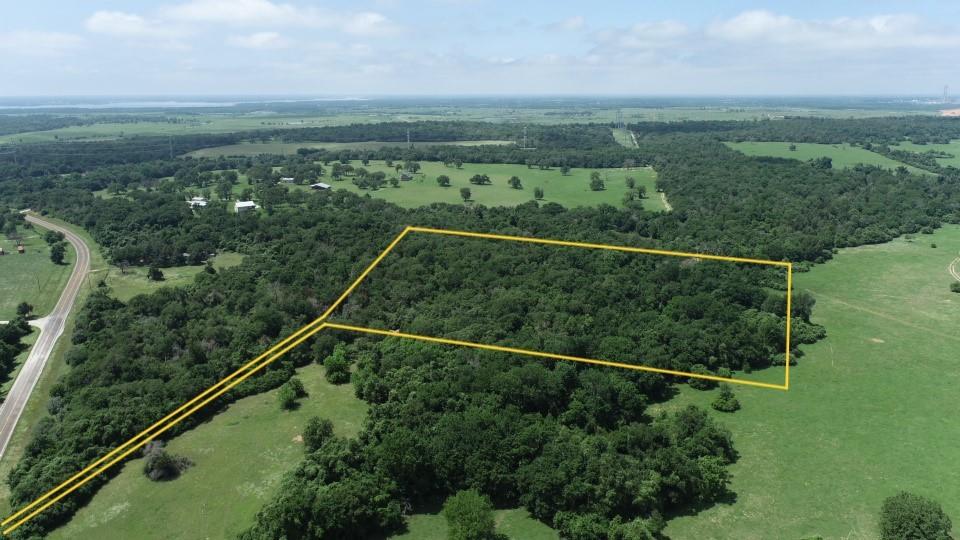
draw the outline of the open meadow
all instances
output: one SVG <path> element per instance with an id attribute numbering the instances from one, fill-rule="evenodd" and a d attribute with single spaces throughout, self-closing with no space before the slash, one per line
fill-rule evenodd
<path id="1" fill-rule="evenodd" d="M 956 423 L 953 405 L 960 399 L 960 338 L 956 331 L 960 313 L 960 294 L 949 292 L 948 264 L 960 254 L 960 226 L 953 225 L 912 239 L 901 238 L 889 243 L 841 250 L 834 260 L 795 276 L 797 289 L 811 291 L 817 300 L 812 321 L 825 325 L 829 336 L 816 344 L 801 347 L 806 353 L 791 372 L 791 388 L 787 392 L 737 387 L 736 392 L 743 409 L 732 414 L 710 411 L 731 430 L 740 458 L 732 467 L 735 502 L 717 505 L 694 515 L 681 516 L 671 521 L 665 533 L 672 538 L 759 539 L 776 538 L 877 539 L 877 520 L 882 500 L 902 489 L 932 498 L 956 521 L 960 518 L 960 472 L 955 465 L 960 458 L 960 424 Z M 700 392 L 684 387 L 678 397 L 660 407 L 668 409 L 694 403 L 708 408 L 715 392 Z"/>
<path id="2" fill-rule="evenodd" d="M 607 204 L 619 207 L 623 205 L 623 196 L 627 192 L 626 177 L 634 177 L 637 186 L 645 187 L 647 197 L 642 200 L 645 209 L 652 211 L 665 211 L 663 200 L 656 191 L 656 174 L 651 168 L 615 169 L 598 169 L 605 184 L 605 190 L 590 191 L 590 175 L 595 169 L 573 168 L 567 176 L 557 168 L 546 170 L 513 164 L 488 164 L 466 163 L 459 169 L 436 162 L 423 162 L 421 171 L 411 180 L 400 182 L 399 187 L 385 186 L 377 190 L 362 189 L 352 183 L 352 177 L 344 177 L 339 182 L 325 176 L 320 180 L 331 185 L 334 190 L 342 189 L 378 198 L 409 208 L 427 205 L 435 202 L 464 204 L 459 189 L 465 187 L 471 189 L 471 203 L 489 206 L 513 206 L 534 200 L 534 191 L 538 186 L 544 190 L 543 203 L 555 202 L 569 208 Z M 382 161 L 372 161 L 365 167 L 369 172 L 384 171 L 388 177 L 399 175 Z M 487 185 L 473 185 L 468 180 L 476 174 L 488 174 L 492 182 Z M 435 180 L 440 175 L 450 176 L 450 187 L 441 187 Z M 518 176 L 522 183 L 522 189 L 510 188 L 508 178 Z M 250 186 L 244 181 L 233 187 L 235 196 Z M 308 186 L 289 185 L 291 189 L 308 190 Z M 355 161 L 353 167 L 361 167 L 360 161 Z"/>
<path id="3" fill-rule="evenodd" d="M 274 390 L 239 400 L 204 424 L 172 440 L 167 448 L 171 453 L 188 457 L 195 463 L 177 479 L 165 482 L 152 482 L 143 473 L 143 457 L 127 462 L 118 476 L 112 480 L 65 526 L 50 534 L 51 539 L 96 538 L 104 540 L 147 539 L 229 539 L 253 524 L 256 511 L 274 496 L 284 473 L 292 468 L 303 457 L 302 430 L 310 416 L 318 416 L 330 419 L 338 436 L 353 436 L 357 434 L 366 415 L 366 404 L 354 397 L 352 385 L 333 386 L 325 380 L 322 366 L 314 364 L 297 371 L 309 395 L 300 400 L 300 407 L 291 411 L 281 410 Z"/>
<path id="4" fill-rule="evenodd" d="M 953 155 L 953 157 L 945 158 L 937 158 L 936 160 L 942 167 L 951 166 L 960 168 L 960 139 L 954 140 L 947 144 L 930 143 L 926 144 L 918 144 L 908 141 L 901 142 L 891 148 L 896 149 L 919 153 L 924 153 L 930 151 L 936 151 L 945 152 Z"/>
<path id="5" fill-rule="evenodd" d="M 930 174 L 929 172 L 891 159 L 871 151 L 845 143 L 839 144 L 797 143 L 781 142 L 727 142 L 728 146 L 747 155 L 774 157 L 805 161 L 821 157 L 830 157 L 834 168 L 849 168 L 859 164 L 874 165 L 890 169 L 895 169 L 900 166 L 904 166 L 913 173 L 920 174 Z M 790 150 L 791 145 L 795 146 L 796 150 Z"/>
<path id="6" fill-rule="evenodd" d="M 53 309 L 71 273 L 76 257 L 73 247 L 68 243 L 65 258 L 65 264 L 57 265 L 50 260 L 50 247 L 42 238 L 45 229 L 20 227 L 18 233 L 26 251 L 22 254 L 17 254 L 16 241 L 5 236 L 0 236 L 0 246 L 6 254 L 0 258 L 0 321 L 12 319 L 16 314 L 16 308 L 19 303 L 25 301 L 34 306 L 34 313 L 38 316 L 44 316 Z"/>

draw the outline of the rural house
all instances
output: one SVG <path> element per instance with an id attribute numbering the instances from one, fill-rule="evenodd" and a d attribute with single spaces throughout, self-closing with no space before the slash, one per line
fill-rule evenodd
<path id="1" fill-rule="evenodd" d="M 257 206 L 254 201 L 237 201 L 235 204 L 235 213 L 243 213 L 255 210 Z"/>

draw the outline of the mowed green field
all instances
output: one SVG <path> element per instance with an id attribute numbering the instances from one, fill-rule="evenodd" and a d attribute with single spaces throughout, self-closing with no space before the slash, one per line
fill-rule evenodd
<path id="1" fill-rule="evenodd" d="M 665 532 L 673 539 L 798 539 L 819 535 L 829 539 L 878 539 L 877 517 L 883 499 L 903 489 L 938 500 L 956 524 L 960 521 L 960 425 L 953 410 L 960 397 L 960 294 L 949 292 L 948 264 L 960 254 L 960 226 L 949 226 L 931 235 L 842 250 L 832 261 L 796 276 L 796 288 L 813 292 L 817 300 L 813 320 L 826 326 L 829 336 L 818 344 L 802 347 L 806 354 L 792 371 L 789 392 L 737 387 L 736 392 L 743 406 L 736 414 L 713 413 L 731 429 L 740 458 L 732 468 L 735 503 L 716 505 L 698 514 L 673 519 Z M 685 389 L 663 408 L 695 403 L 707 408 L 715 393 Z"/>
<path id="2" fill-rule="evenodd" d="M 50 246 L 41 238 L 46 229 L 37 227 L 18 229 L 25 248 L 25 254 L 17 254 L 16 242 L 0 235 L 0 247 L 7 253 L 0 258 L 0 321 L 12 319 L 16 314 L 16 306 L 21 302 L 26 301 L 34 306 L 34 312 L 39 316 L 45 316 L 53 309 L 69 277 L 77 257 L 72 246 L 68 242 L 65 260 L 66 264 L 56 265 L 50 259 Z"/>
<path id="3" fill-rule="evenodd" d="M 147 267 L 129 267 L 123 273 L 117 266 L 112 266 L 94 273 L 96 281 L 103 279 L 112 290 L 112 295 L 122 301 L 126 301 L 139 294 L 146 294 L 154 291 L 162 287 L 173 287 L 185 285 L 192 283 L 196 275 L 204 270 L 205 265 L 166 267 L 160 268 L 165 277 L 163 281 L 152 281 L 147 278 Z M 214 267 L 218 270 L 235 266 L 241 263 L 243 258 L 242 254 L 230 252 L 224 252 L 210 259 Z"/>
<path id="4" fill-rule="evenodd" d="M 352 183 L 352 177 L 345 177 L 339 181 L 333 181 L 327 175 L 321 179 L 337 190 L 342 189 L 386 200 L 403 207 L 412 208 L 437 202 L 463 204 L 459 188 L 466 187 L 471 190 L 471 202 L 488 206 L 513 206 L 534 200 L 534 187 L 541 187 L 544 191 L 543 203 L 554 202 L 569 208 L 607 204 L 619 207 L 623 205 L 623 196 L 627 192 L 626 177 L 633 176 L 637 185 L 646 187 L 647 198 L 643 200 L 644 208 L 653 211 L 664 211 L 663 202 L 656 192 L 656 174 L 651 168 L 615 169 L 597 169 L 604 178 L 606 189 L 602 191 L 590 191 L 589 178 L 594 169 L 573 168 L 567 176 L 562 175 L 559 169 L 542 170 L 514 164 L 464 164 L 462 168 L 449 167 L 437 162 L 423 162 L 421 171 L 414 179 L 401 182 L 399 187 L 395 188 L 388 185 L 378 190 L 361 189 Z M 369 172 L 383 171 L 389 176 L 398 176 L 395 170 L 386 166 L 383 161 L 372 161 L 365 167 Z M 476 174 L 489 174 L 492 183 L 488 185 L 472 185 L 468 179 Z M 523 189 L 513 189 L 506 182 L 514 174 L 522 180 Z M 450 187 L 440 187 L 435 180 L 441 173 L 451 178 Z M 250 185 L 243 183 L 234 187 L 235 195 Z M 289 185 L 291 189 L 309 190 L 308 186 Z M 351 164 L 355 167 L 362 167 L 358 160 Z"/>
<path id="5" fill-rule="evenodd" d="M 951 158 L 937 158 L 937 162 L 942 166 L 951 166 L 960 168 L 960 140 L 953 140 L 947 144 L 924 144 L 922 145 L 907 141 L 899 143 L 891 148 L 920 153 L 924 153 L 933 150 L 946 152 L 955 156 Z"/>
<path id="6" fill-rule="evenodd" d="M 853 167 L 859 164 L 874 165 L 890 169 L 894 169 L 900 166 L 905 166 L 912 172 L 916 174 L 931 174 L 918 168 L 891 159 L 879 154 L 846 143 L 840 144 L 799 143 L 779 142 L 726 142 L 728 146 L 745 154 L 753 156 L 763 156 L 793 159 L 804 161 L 821 157 L 830 157 L 834 168 L 846 168 Z M 789 150 L 791 144 L 796 144 L 796 150 Z"/>
<path id="7" fill-rule="evenodd" d="M 251 142 L 207 148 L 190 152 L 186 156 L 195 157 L 254 156 L 265 154 L 294 154 L 301 148 L 323 149 L 332 151 L 343 150 L 374 150 L 386 147 L 409 147 L 406 142 L 363 141 L 355 142 Z M 431 146 L 461 146 L 502 145 L 513 144 L 513 141 L 497 140 L 469 140 L 463 141 L 411 142 L 412 146 L 416 147 Z"/>
<path id="8" fill-rule="evenodd" d="M 178 479 L 168 482 L 152 482 L 142 473 L 143 459 L 136 459 L 125 464 L 121 473 L 98 492 L 89 504 L 79 511 L 69 523 L 47 537 L 53 539 L 185 539 L 231 539 L 253 523 L 257 511 L 275 495 L 284 474 L 303 458 L 303 445 L 299 435 L 311 416 L 330 418 L 339 436 L 353 436 L 357 434 L 366 415 L 366 404 L 355 397 L 352 385 L 333 386 L 325 381 L 322 366 L 314 364 L 300 369 L 298 375 L 309 394 L 295 411 L 280 411 L 275 390 L 241 399 L 206 423 L 172 440 L 167 447 L 171 452 L 190 458 L 195 464 Z"/>

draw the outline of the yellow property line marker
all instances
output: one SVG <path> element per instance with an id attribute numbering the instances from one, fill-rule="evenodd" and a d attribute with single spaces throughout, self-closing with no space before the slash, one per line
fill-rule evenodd
<path id="1" fill-rule="evenodd" d="M 792 263 L 787 262 L 601 244 L 585 243 L 409 226 L 401 231 L 320 317 L 302 327 L 223 379 L 202 392 L 152 425 L 2 521 L 3 534 L 9 534 L 54 504 L 152 440 L 239 384 L 312 336 L 325 328 L 366 333 L 545 358 L 573 361 L 582 363 L 703 379 L 786 391 L 789 386 L 790 322 L 792 283 Z M 325 321 L 410 232 L 499 240 L 616 251 L 725 261 L 785 267 L 787 271 L 787 316 L 785 381 L 783 385 L 697 374 L 687 372 L 501 346 L 484 344 L 347 325 Z"/>
<path id="2" fill-rule="evenodd" d="M 405 228 L 378 256 L 321 316 L 282 340 L 263 353 L 204 391 L 143 431 L 89 465 L 79 472 L 0 522 L 0 526 L 5 527 L 2 534 L 8 534 L 60 499 L 83 485 L 117 461 L 148 442 L 194 412 L 198 407 L 175 419 L 176 415 L 244 373 L 243 379 L 276 359 L 276 355 L 264 361 L 269 356 L 291 341 L 306 333 L 308 337 L 322 329 L 322 325 L 310 332 L 310 329 L 327 318 L 409 232 L 409 228 Z M 123 452 L 121 456 L 89 475 L 87 473 L 117 454 Z M 9 523 L 40 504 L 42 507 L 8 527 Z M 56 497 L 47 504 L 43 503 L 52 497 Z M 160 429 L 166 422 L 171 422 L 167 426 Z M 216 394 L 214 398 L 222 394 L 225 390 Z M 201 407 L 213 399 L 203 402 Z"/>
<path id="3" fill-rule="evenodd" d="M 741 380 L 709 375 L 695 374 L 687 372 L 653 367 L 553 353 L 503 346 L 485 344 L 445 338 L 440 338 L 372 328 L 349 325 L 332 322 L 328 322 L 323 325 L 327 328 L 401 338 L 457 346 L 558 360 L 564 360 L 588 364 L 651 372 L 684 377 L 693 377 L 715 381 L 729 382 L 751 386 L 783 390 L 787 389 L 782 385 L 746 380 Z"/>

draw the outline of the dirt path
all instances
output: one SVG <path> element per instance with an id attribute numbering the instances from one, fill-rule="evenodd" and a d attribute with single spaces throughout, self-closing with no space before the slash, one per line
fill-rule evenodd
<path id="1" fill-rule="evenodd" d="M 631 137 L 633 144 L 634 148 L 639 148 L 639 145 L 637 140 L 636 135 L 633 131 L 628 131 Z"/>
<path id="2" fill-rule="evenodd" d="M 659 194 L 663 205 L 666 210 L 666 211 L 671 212 L 673 209 L 669 202 L 667 200 L 665 192 L 661 191 Z"/>
<path id="3" fill-rule="evenodd" d="M 89 271 L 90 265 L 90 255 L 89 248 L 81 238 L 70 231 L 33 215 L 27 214 L 26 218 L 29 222 L 47 229 L 62 232 L 67 240 L 75 249 L 77 257 L 73 271 L 53 311 L 43 318 L 31 321 L 31 325 L 39 327 L 40 333 L 0 409 L 0 458 L 4 454 L 19 419 L 47 361 L 64 329 L 66 319 L 73 307 L 81 286 Z"/>
<path id="4" fill-rule="evenodd" d="M 947 269 L 951 276 L 960 282 L 960 270 L 957 268 L 960 267 L 960 257 L 958 257 L 949 264 L 948 265 Z"/>

